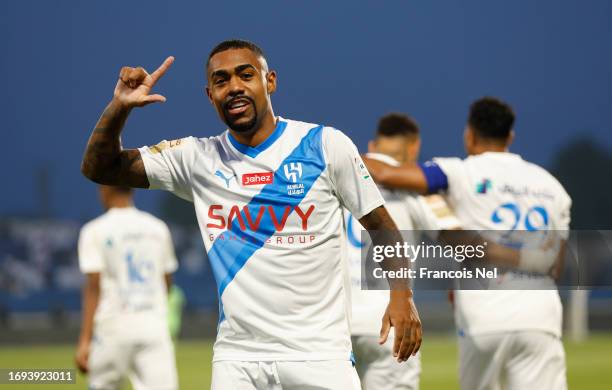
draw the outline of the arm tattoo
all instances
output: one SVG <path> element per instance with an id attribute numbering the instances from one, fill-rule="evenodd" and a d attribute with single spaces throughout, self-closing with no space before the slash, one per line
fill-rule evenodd
<path id="1" fill-rule="evenodd" d="M 112 101 L 106 108 L 97 123 L 89 139 L 83 158 L 81 169 L 82 173 L 92 181 L 102 184 L 127 186 L 131 187 L 148 188 L 149 184 L 140 152 L 136 149 L 122 149 L 120 135 L 130 110 L 120 108 Z"/>

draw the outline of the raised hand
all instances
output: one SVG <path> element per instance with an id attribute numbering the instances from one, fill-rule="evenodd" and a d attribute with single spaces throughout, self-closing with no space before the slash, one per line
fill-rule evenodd
<path id="1" fill-rule="evenodd" d="M 165 102 L 166 98 L 162 95 L 158 94 L 149 94 L 156 83 L 166 72 L 175 59 L 171 55 L 163 62 L 157 70 L 150 74 L 143 67 L 123 67 L 120 72 L 119 78 L 114 91 L 114 100 L 122 106 L 126 108 L 141 107 L 151 103 L 160 102 Z"/>

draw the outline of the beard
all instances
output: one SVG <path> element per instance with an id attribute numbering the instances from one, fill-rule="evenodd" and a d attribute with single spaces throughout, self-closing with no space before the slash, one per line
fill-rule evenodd
<path id="1" fill-rule="evenodd" d="M 223 104 L 222 108 L 223 120 L 229 128 L 237 132 L 241 133 L 245 133 L 249 132 L 255 128 L 258 121 L 258 117 L 257 108 L 254 100 L 247 96 L 237 96 Z M 229 112 L 229 106 L 232 100 L 237 98 L 245 99 L 249 101 L 251 105 L 253 110 L 253 114 L 251 118 L 245 121 L 243 116 L 237 117 L 233 117 Z M 238 121 L 242 121 L 239 124 Z"/>

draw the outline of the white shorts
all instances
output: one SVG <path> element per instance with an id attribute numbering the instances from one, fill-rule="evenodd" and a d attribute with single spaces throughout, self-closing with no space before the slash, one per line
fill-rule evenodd
<path id="1" fill-rule="evenodd" d="M 517 390 L 532 389 L 567 390 L 565 358 L 563 347 L 560 339 L 553 335 L 542 331 L 515 331 L 517 332 L 500 333 L 472 336 L 459 336 L 459 357 L 461 390 Z"/>
<path id="2" fill-rule="evenodd" d="M 174 348 L 169 336 L 146 342 L 139 342 L 119 341 L 115 338 L 96 336 L 92 342 L 89 360 L 89 371 L 88 375 L 89 389 L 94 390 L 111 390 L 120 389 L 124 379 L 128 376 L 135 390 L 176 390 L 178 386 L 178 381 L 175 361 Z"/>
<path id="3" fill-rule="evenodd" d="M 249 361 L 221 361 L 213 362 L 211 390 L 296 390 L 300 389 L 335 390 L 360 390 L 360 384 L 359 379 L 351 361 L 330 360 L 332 361 L 264 361 L 257 362 Z"/>
<path id="4" fill-rule="evenodd" d="M 356 361 L 356 368 L 363 385 L 363 390 L 418 390 L 421 369 L 420 352 L 416 356 L 412 356 L 405 362 L 399 364 L 392 354 L 393 338 L 389 338 L 386 343 L 382 346 L 378 344 L 378 337 L 374 336 L 352 336 L 352 343 Z"/>

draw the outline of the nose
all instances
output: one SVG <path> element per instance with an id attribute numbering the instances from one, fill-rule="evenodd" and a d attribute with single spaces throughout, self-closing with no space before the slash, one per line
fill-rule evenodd
<path id="1" fill-rule="evenodd" d="M 239 77 L 233 77 L 230 79 L 229 90 L 229 94 L 232 95 L 238 95 L 243 93 L 244 89 L 241 81 Z"/>

